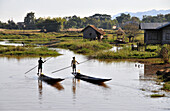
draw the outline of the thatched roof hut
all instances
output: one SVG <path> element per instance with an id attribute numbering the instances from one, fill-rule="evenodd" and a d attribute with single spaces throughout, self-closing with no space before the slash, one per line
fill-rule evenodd
<path id="1" fill-rule="evenodd" d="M 126 33 L 120 28 L 118 28 L 118 30 L 116 32 L 117 35 L 124 35 Z"/>

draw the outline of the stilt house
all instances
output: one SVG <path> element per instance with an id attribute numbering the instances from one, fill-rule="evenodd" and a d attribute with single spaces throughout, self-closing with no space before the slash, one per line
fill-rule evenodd
<path id="1" fill-rule="evenodd" d="M 149 44 L 170 44 L 170 22 L 167 22 L 163 23 L 141 23 L 140 25 L 140 29 L 143 29 L 144 31 L 144 43 Z"/>

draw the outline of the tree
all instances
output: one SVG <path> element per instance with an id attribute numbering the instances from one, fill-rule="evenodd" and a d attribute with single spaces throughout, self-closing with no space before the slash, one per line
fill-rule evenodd
<path id="1" fill-rule="evenodd" d="M 35 20 L 36 20 L 33 12 L 29 12 L 31 13 L 27 13 L 26 17 L 24 19 L 24 23 L 26 27 L 26 29 L 36 29 L 36 27 Z"/>
<path id="2" fill-rule="evenodd" d="M 71 17 L 72 16 L 62 18 L 66 20 L 63 22 L 64 28 L 68 29 L 69 28 L 83 28 L 90 24 L 92 25 L 96 25 L 94 26 L 106 29 L 112 29 L 112 26 L 115 25 L 116 25 L 117 21 L 115 20 L 111 20 L 111 16 L 106 14 L 96 14 L 89 17 L 86 17 L 82 18 L 78 17 L 75 15 Z"/>
<path id="3" fill-rule="evenodd" d="M 111 20 L 111 15 L 103 14 L 95 14 L 91 16 L 88 18 L 93 18 L 101 20 L 103 20 L 108 19 L 106 20 Z"/>
<path id="4" fill-rule="evenodd" d="M 166 14 L 165 17 L 166 21 L 168 21 L 169 23 L 170 19 L 170 14 Z"/>
<path id="5" fill-rule="evenodd" d="M 116 16 L 116 21 L 117 19 L 118 23 L 123 24 L 128 21 L 130 21 L 131 16 L 130 15 L 130 14 L 121 13 L 121 15 L 117 17 Z"/>
<path id="6" fill-rule="evenodd" d="M 0 28 L 7 28 L 8 24 L 6 23 L 4 23 L 0 21 Z"/>
<path id="7" fill-rule="evenodd" d="M 139 24 L 136 22 L 128 22 L 130 23 L 126 23 L 123 27 L 125 31 L 125 32 L 129 38 L 129 42 L 133 42 L 134 40 L 134 39 L 139 32 Z M 131 39 L 132 37 L 132 41 Z"/>
<path id="8" fill-rule="evenodd" d="M 12 20 L 8 20 L 8 26 L 7 24 L 8 29 L 17 29 L 18 28 L 17 24 L 14 24 L 16 23 Z"/>
<path id="9" fill-rule="evenodd" d="M 40 18 L 42 17 L 39 18 L 35 20 L 36 24 L 36 26 L 39 30 L 40 28 L 42 33 L 43 32 L 46 31 L 44 29 L 45 27 L 43 23 L 45 20 L 45 18 Z"/>
<path id="10" fill-rule="evenodd" d="M 150 16 L 144 15 L 142 21 L 142 22 L 146 23 L 150 23 L 159 22 L 160 23 L 165 22 L 169 22 L 170 20 L 170 14 L 162 15 L 164 14 L 159 14 L 156 16 Z"/>
<path id="11" fill-rule="evenodd" d="M 61 26 L 61 22 L 57 21 L 54 17 L 53 19 L 47 18 L 43 23 L 42 21 L 42 25 L 46 30 L 48 32 L 56 32 L 60 31 Z"/>
<path id="12" fill-rule="evenodd" d="M 169 59 L 168 50 L 166 47 L 162 47 L 161 52 L 160 50 L 160 55 L 162 59 L 164 62 L 164 63 L 168 63 Z"/>
<path id="13" fill-rule="evenodd" d="M 139 23 L 140 21 L 141 20 L 137 17 L 132 17 L 130 21 L 136 22 Z"/>

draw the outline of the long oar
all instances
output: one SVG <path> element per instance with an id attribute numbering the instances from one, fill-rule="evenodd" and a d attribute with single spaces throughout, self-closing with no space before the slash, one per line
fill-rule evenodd
<path id="1" fill-rule="evenodd" d="M 68 68 L 73 67 L 71 66 L 67 66 L 69 67 L 62 68 L 52 72 L 53 73 L 55 73 Z M 88 60 L 78 63 L 80 64 L 84 63 L 90 60 L 89 58 Z"/>
<path id="2" fill-rule="evenodd" d="M 28 73 L 37 67 L 39 66 L 37 64 L 36 66 L 32 68 L 26 72 L 24 73 L 27 74 Z M 50 57 L 44 61 L 44 63 L 50 59 L 53 57 Z"/>

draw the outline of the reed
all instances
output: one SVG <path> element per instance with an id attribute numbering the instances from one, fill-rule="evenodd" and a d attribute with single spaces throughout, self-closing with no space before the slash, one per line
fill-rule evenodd
<path id="1" fill-rule="evenodd" d="M 12 46 L 4 46 L 6 47 L 0 46 L 0 55 L 2 56 L 6 55 L 17 56 L 56 56 L 61 55 L 57 52 L 52 50 L 47 49 L 49 48 L 43 47 L 38 48 L 32 47 L 26 47 L 16 46 L 18 47 Z"/>
<path id="2" fill-rule="evenodd" d="M 142 52 L 138 51 L 131 51 L 131 49 L 129 48 L 125 48 L 124 46 L 124 48 L 116 52 L 112 51 L 106 51 L 98 52 L 95 57 L 95 58 L 100 59 L 141 59 L 154 58 L 158 57 L 158 53 L 154 52 L 140 51 Z"/>
<path id="3" fill-rule="evenodd" d="M 59 43 L 56 44 L 51 47 L 58 47 L 62 48 L 69 49 L 77 53 L 85 54 L 89 54 L 87 55 L 94 53 L 98 51 L 110 49 L 112 46 L 109 44 L 101 42 L 95 41 L 91 41 L 79 39 L 80 40 L 64 40 L 63 42 Z"/>
<path id="4" fill-rule="evenodd" d="M 164 97 L 165 97 L 165 94 L 154 94 L 150 95 L 151 98 Z"/>
<path id="5" fill-rule="evenodd" d="M 170 91 L 170 80 L 169 82 L 165 82 L 165 84 L 163 86 L 162 90 L 165 90 Z"/>

